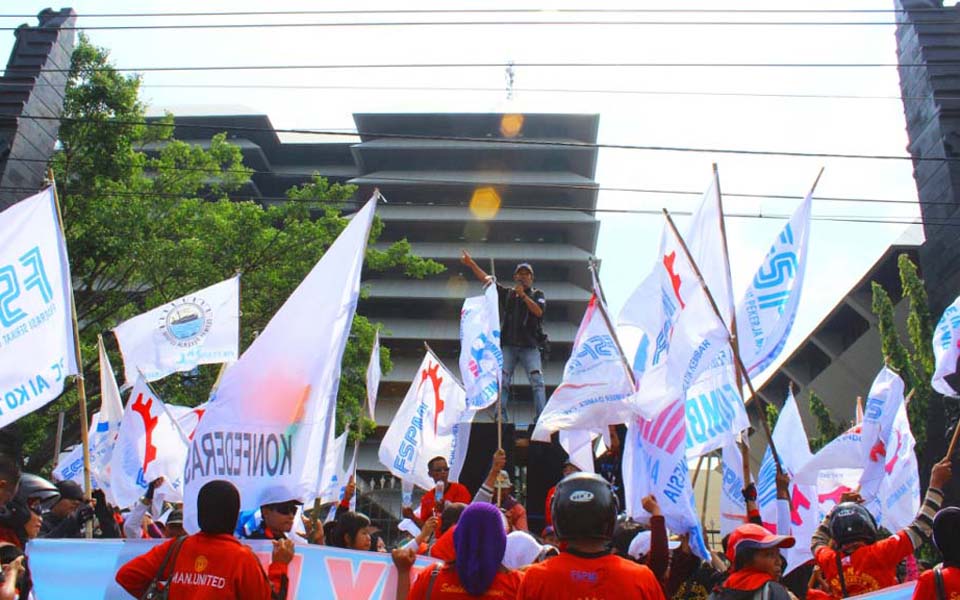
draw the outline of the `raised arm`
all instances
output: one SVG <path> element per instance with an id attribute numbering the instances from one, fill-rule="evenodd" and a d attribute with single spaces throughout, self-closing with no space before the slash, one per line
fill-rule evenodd
<path id="1" fill-rule="evenodd" d="M 486 283 L 489 277 L 489 275 L 484 271 L 479 266 L 465 249 L 462 249 L 461 263 L 468 267 L 479 281 Z"/>

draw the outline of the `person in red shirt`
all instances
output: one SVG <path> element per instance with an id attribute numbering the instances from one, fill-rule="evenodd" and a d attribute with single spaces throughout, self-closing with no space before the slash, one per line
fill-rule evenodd
<path id="1" fill-rule="evenodd" d="M 448 481 L 449 467 L 445 458 L 438 456 L 428 461 L 428 471 L 430 476 L 438 485 L 427 492 L 422 498 L 419 515 L 415 515 L 412 508 L 407 507 L 402 510 L 403 517 L 412 519 L 420 528 L 429 517 L 443 510 L 443 505 L 448 502 L 459 502 L 467 504 L 471 503 L 472 497 L 468 489 L 460 483 Z M 442 500 L 437 503 L 438 487 L 442 483 Z"/>
<path id="2" fill-rule="evenodd" d="M 408 582 L 415 556 L 412 550 L 396 550 L 392 556 L 399 572 L 396 600 L 469 600 L 473 599 L 510 600 L 516 598 L 521 579 L 520 573 L 506 568 L 502 564 L 506 548 L 506 533 L 500 510 L 487 502 L 468 505 L 454 530 L 454 542 L 456 550 L 456 560 L 422 570 L 411 587 Z"/>
<path id="3" fill-rule="evenodd" d="M 610 553 L 609 546 L 619 509 L 619 502 L 610 484 L 600 476 L 586 473 L 576 473 L 565 478 L 557 485 L 552 507 L 554 526 L 561 542 L 566 542 L 566 548 L 557 556 L 530 567 L 526 570 L 517 595 L 517 600 L 543 600 L 566 599 L 617 600 L 624 598 L 647 600 L 664 600 L 663 592 L 653 573 L 648 568 Z"/>
<path id="4" fill-rule="evenodd" d="M 934 544 L 943 556 L 943 563 L 932 569 L 921 574 L 913 594 L 913 600 L 941 599 L 946 600 L 960 600 L 960 508 L 954 507 L 949 507 L 938 512 L 934 518 L 933 527 L 933 540 Z"/>
<path id="5" fill-rule="evenodd" d="M 552 500 L 556 490 L 556 484 L 548 490 L 545 501 L 545 527 L 550 527 L 553 525 L 551 508 Z M 569 475 L 581 471 L 578 467 L 571 462 L 568 461 L 563 464 L 561 479 Z"/>
<path id="6" fill-rule="evenodd" d="M 293 543 L 289 540 L 274 541 L 272 562 L 269 567 L 269 578 L 252 550 L 238 541 L 233 535 L 239 513 L 240 499 L 238 490 L 228 481 L 217 480 L 206 483 L 200 490 L 197 501 L 198 519 L 201 532 L 184 538 L 175 557 L 160 579 L 166 579 L 170 598 L 188 598 L 195 600 L 234 598 L 241 600 L 282 600 L 287 596 L 287 568 L 293 557 Z M 134 597 L 139 598 L 145 593 L 171 548 L 178 540 L 171 539 L 126 563 L 118 571 L 115 578 L 118 584 Z"/>
<path id="7" fill-rule="evenodd" d="M 877 541 L 878 528 L 873 516 L 862 504 L 858 494 L 847 494 L 823 521 L 812 538 L 811 549 L 818 568 L 828 588 L 823 595 L 815 594 L 817 598 L 830 597 L 838 599 L 867 593 L 897 585 L 896 567 L 905 557 L 914 552 L 932 532 L 933 518 L 943 502 L 943 487 L 951 478 L 951 459 L 945 459 L 933 467 L 926 496 L 914 521 L 904 529 L 886 539 Z"/>
<path id="8" fill-rule="evenodd" d="M 730 575 L 710 596 L 710 600 L 750 600 L 756 597 L 768 598 L 772 600 L 790 600 L 791 596 L 784 586 L 779 583 L 783 563 L 780 556 L 780 549 L 793 547 L 796 541 L 793 537 L 772 534 L 760 524 L 748 523 L 736 528 L 730 535 L 726 554 L 732 565 Z"/>

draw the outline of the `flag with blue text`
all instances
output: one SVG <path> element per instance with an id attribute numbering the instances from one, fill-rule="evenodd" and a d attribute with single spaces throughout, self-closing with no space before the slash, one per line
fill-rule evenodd
<path id="1" fill-rule="evenodd" d="M 935 329 L 933 339 L 933 350 L 935 358 L 935 370 L 932 380 L 932 387 L 941 394 L 954 397 L 960 396 L 960 383 L 958 379 L 960 371 L 960 296 L 944 311 Z"/>
<path id="2" fill-rule="evenodd" d="M 73 322 L 71 312 L 71 280 L 66 244 L 59 226 L 53 188 L 52 187 L 21 201 L 0 213 L 0 366 L 0 428 L 42 407 L 59 396 L 63 390 L 66 377 L 78 373 L 75 356 Z"/>
<path id="3" fill-rule="evenodd" d="M 872 384 L 866 402 L 861 428 L 861 459 L 864 469 L 860 479 L 860 493 L 866 502 L 871 502 L 877 497 L 883 480 L 886 476 L 886 465 L 887 443 L 893 433 L 894 420 L 904 400 L 904 381 L 894 372 L 885 366 L 878 374 Z"/>
<path id="4" fill-rule="evenodd" d="M 461 350 L 459 360 L 459 367 L 466 394 L 466 405 L 468 410 L 475 412 L 495 403 L 500 391 L 503 368 L 503 356 L 500 343 L 500 324 L 498 295 L 495 282 L 486 286 L 482 295 L 465 299 L 461 310 L 460 331 Z"/>

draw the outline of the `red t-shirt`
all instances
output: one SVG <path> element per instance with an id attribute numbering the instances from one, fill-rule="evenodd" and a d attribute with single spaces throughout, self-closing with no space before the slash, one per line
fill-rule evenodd
<path id="1" fill-rule="evenodd" d="M 551 558 L 544 562 L 533 565 L 526 569 L 517 598 L 519 600 L 552 600 L 558 598 L 588 598 L 592 600 L 620 600 L 624 598 L 643 600 L 664 600 L 664 594 L 654 575 L 649 568 L 614 555 L 607 555 L 596 558 L 583 558 L 563 551 L 559 556 Z"/>
<path id="2" fill-rule="evenodd" d="M 172 569 L 168 565 L 167 571 L 170 575 L 169 598 L 190 598 L 194 600 L 233 598 L 240 600 L 271 600 L 271 583 L 253 551 L 228 534 L 214 535 L 199 533 L 187 537 L 181 546 Z M 135 597 L 140 598 L 158 572 L 168 550 L 175 539 L 171 539 L 123 565 L 116 574 L 116 582 Z M 274 580 L 278 589 L 281 576 L 286 574 L 288 565 L 270 564 L 270 579 Z"/>
<path id="3" fill-rule="evenodd" d="M 447 482 L 444 492 L 443 499 L 444 503 L 455 502 L 469 504 L 472 500 L 472 496 L 467 488 L 461 484 L 454 482 Z M 433 488 L 423 496 L 421 503 L 421 508 L 419 516 L 421 521 L 425 521 L 432 515 L 436 504 L 435 497 L 436 488 Z"/>
<path id="4" fill-rule="evenodd" d="M 546 496 L 545 505 L 545 526 L 552 526 L 552 499 L 554 495 L 556 490 L 556 486 L 552 486 L 548 491 Z"/>
<path id="5" fill-rule="evenodd" d="M 903 530 L 894 535 L 858 549 L 848 556 L 842 556 L 841 563 L 848 597 L 875 591 L 897 585 L 896 565 L 914 550 L 912 542 Z M 842 592 L 836 560 L 837 551 L 822 545 L 816 550 L 815 559 L 836 598 L 841 598 Z"/>
<path id="6" fill-rule="evenodd" d="M 928 570 L 921 574 L 916 586 L 913 596 L 913 600 L 927 600 L 937 598 L 937 591 L 934 572 L 933 570 Z M 960 600 L 960 568 L 954 567 L 943 567 L 942 572 L 944 583 L 944 588 L 946 595 L 946 600 Z"/>
<path id="7" fill-rule="evenodd" d="M 491 585 L 486 592 L 479 596 L 471 596 L 462 586 L 454 565 L 446 565 L 439 568 L 433 587 L 430 600 L 464 600 L 483 599 L 512 600 L 516 599 L 522 576 L 518 571 L 500 571 L 495 577 Z M 424 568 L 418 575 L 416 579 L 412 584 L 408 600 L 426 600 L 433 568 Z"/>

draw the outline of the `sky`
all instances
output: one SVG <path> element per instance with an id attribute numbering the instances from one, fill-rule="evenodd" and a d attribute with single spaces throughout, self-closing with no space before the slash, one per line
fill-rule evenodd
<path id="1" fill-rule="evenodd" d="M 240 17 L 94 18 L 83 14 L 131 12 L 130 2 L 78 1 L 71 6 L 80 14 L 79 26 L 197 23 L 345 23 L 337 27 L 142 30 L 88 30 L 91 41 L 110 50 L 115 64 L 124 68 L 187 66 L 493 63 L 501 66 L 477 68 L 282 69 L 143 73 L 143 95 L 154 111 L 202 114 L 218 111 L 266 113 L 277 128 L 352 129 L 354 112 L 566 112 L 599 114 L 601 144 L 906 156 L 907 139 L 896 68 L 753 67 L 515 67 L 512 99 L 506 93 L 506 63 L 896 63 L 893 14 L 613 13 L 570 13 L 554 9 L 891 9 L 893 1 L 718 1 L 637 0 L 627 3 L 602 2 L 404 2 L 403 9 L 537 8 L 537 14 L 289 15 Z M 796 199 L 724 197 L 735 297 L 740 297 L 773 239 L 823 168 L 816 196 L 899 200 L 900 204 L 814 201 L 813 217 L 885 218 L 908 222 L 919 215 L 910 161 L 798 157 L 602 148 L 595 176 L 601 187 L 702 192 L 710 182 L 712 162 L 718 165 L 723 193 L 790 195 Z M 899 238 L 907 225 L 814 220 L 805 288 L 798 318 L 782 359 L 803 340 L 890 244 Z M 603 213 L 597 251 L 605 291 L 613 314 L 651 268 L 663 221 L 659 214 Z M 137 12 L 305 10 L 380 10 L 398 7 L 392 2 L 263 2 L 214 0 L 205 2 L 136 2 Z M 598 208 L 687 212 L 700 200 L 697 196 L 601 190 Z M 493 25 L 375 26 L 372 22 L 501 21 Z M 37 14 L 48 2 L 5 2 L 0 14 Z M 717 21 L 830 21 L 819 25 L 717 25 Z M 568 25 L 502 24 L 503 20 L 581 21 Z M 0 28 L 36 22 L 35 18 L 0 17 Z M 0 55 L 8 57 L 14 35 L 0 35 Z M 657 24 L 583 24 L 598 21 L 661 21 Z"/>

